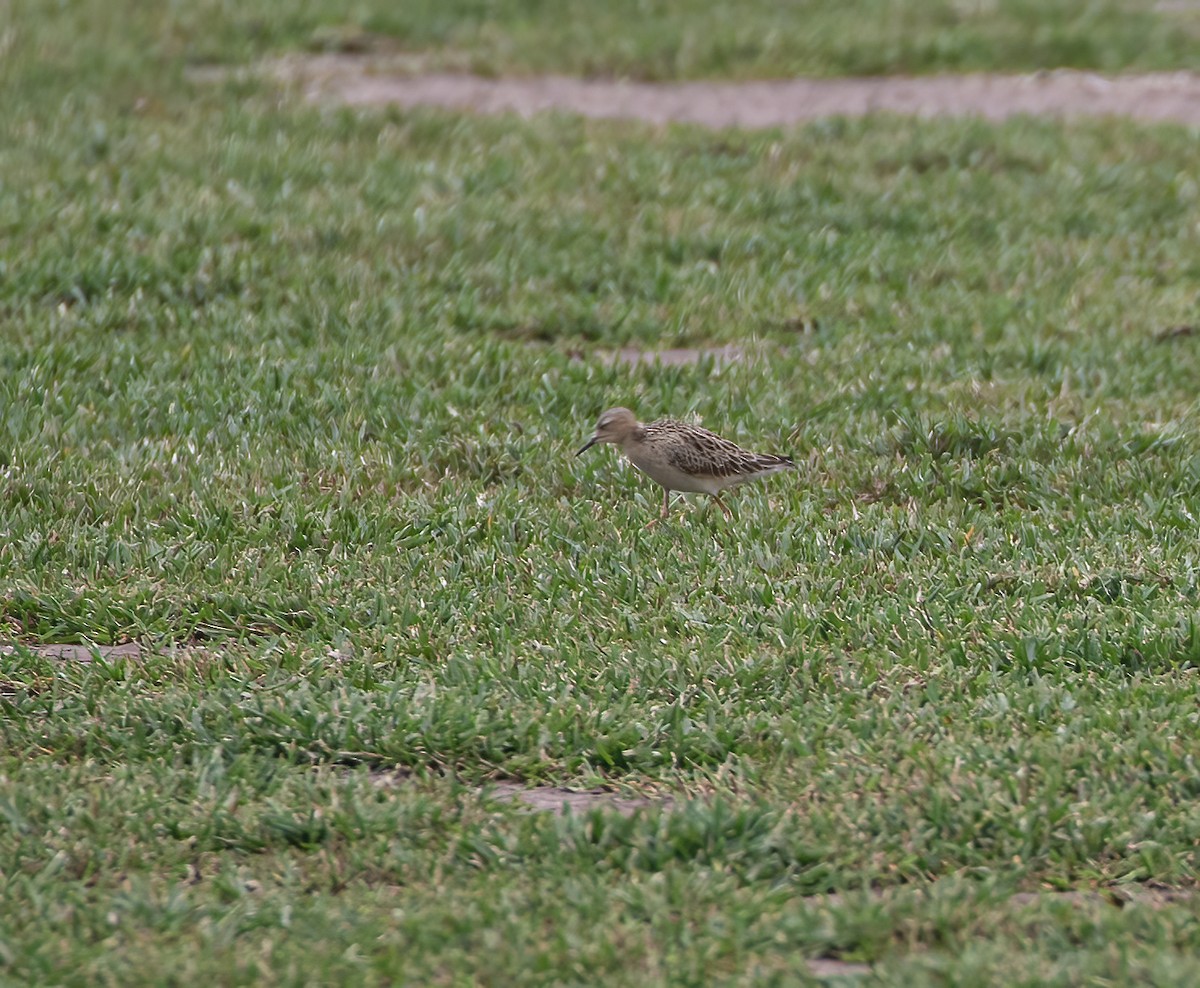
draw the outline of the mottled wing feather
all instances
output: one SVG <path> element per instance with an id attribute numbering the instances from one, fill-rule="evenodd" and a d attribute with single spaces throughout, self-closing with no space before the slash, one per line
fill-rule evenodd
<path id="1" fill-rule="evenodd" d="M 675 469 L 692 475 L 721 477 L 752 476 L 775 467 L 793 466 L 791 458 L 769 454 L 756 454 L 742 449 L 735 444 L 701 427 L 669 420 L 663 420 L 646 426 L 645 437 L 648 442 L 660 443 L 666 458 Z M 686 436 L 686 442 L 671 441 Z"/>

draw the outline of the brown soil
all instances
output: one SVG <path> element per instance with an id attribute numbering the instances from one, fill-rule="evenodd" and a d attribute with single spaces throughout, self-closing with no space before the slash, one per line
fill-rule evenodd
<path id="1" fill-rule="evenodd" d="M 746 350 L 740 346 L 729 345 L 717 347 L 689 348 L 672 348 L 660 350 L 643 350 L 633 347 L 628 347 L 615 351 L 599 352 L 598 359 L 605 365 L 621 364 L 635 367 L 641 364 L 674 367 L 695 365 L 705 359 L 712 359 L 715 365 L 720 366 L 741 361 L 746 357 Z M 586 354 L 581 351 L 570 354 L 573 359 L 583 360 Z"/>
<path id="2" fill-rule="evenodd" d="M 521 802 L 533 810 L 558 814 L 585 813 L 593 809 L 604 809 L 613 811 L 623 816 L 630 816 L 638 810 L 654 806 L 670 806 L 673 801 L 669 798 L 619 797 L 609 792 L 597 789 L 579 791 L 550 786 L 524 786 L 516 783 L 496 782 L 488 786 L 487 793 L 492 799 L 502 802 Z"/>
<path id="3" fill-rule="evenodd" d="M 137 643 L 130 643 L 114 646 L 78 644 L 43 644 L 20 646 L 14 643 L 0 642 L 0 656 L 17 654 L 19 649 L 26 648 L 30 652 L 43 658 L 88 664 L 98 657 L 107 662 L 123 658 L 137 660 L 143 656 L 144 651 Z"/>
<path id="4" fill-rule="evenodd" d="M 679 122 L 715 127 L 759 128 L 790 125 L 828 116 L 886 113 L 920 116 L 976 116 L 997 121 L 1014 115 L 1109 116 L 1200 125 L 1200 75 L 1189 72 L 1112 76 L 1065 70 L 1019 75 L 978 74 L 961 76 L 817 79 L 740 82 L 645 83 L 560 77 L 486 78 L 463 74 L 411 72 L 411 63 L 369 56 L 323 55 L 286 58 L 266 65 L 267 74 L 301 89 L 308 100 L 358 106 L 384 105 L 433 106 L 487 114 L 513 113 L 523 116 L 554 110 L 599 118 L 629 118 L 660 124 Z"/>

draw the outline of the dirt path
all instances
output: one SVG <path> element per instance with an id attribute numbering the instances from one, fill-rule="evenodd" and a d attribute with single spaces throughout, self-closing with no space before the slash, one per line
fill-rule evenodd
<path id="1" fill-rule="evenodd" d="M 269 65 L 271 75 L 301 87 L 309 100 L 359 106 L 394 104 L 408 107 L 434 106 L 487 114 L 514 113 L 525 116 L 548 111 L 575 113 L 590 117 L 638 119 L 653 123 L 684 122 L 713 127 L 759 128 L 789 125 L 832 115 L 856 116 L 876 112 L 923 116 L 976 116 L 996 120 L 1020 114 L 1062 116 L 1123 116 L 1145 121 L 1169 121 L 1200 126 L 1200 75 L 1185 72 L 1121 76 L 1108 76 L 1063 70 L 1023 75 L 984 75 L 878 78 L 805 79 L 753 82 L 694 82 L 663 84 L 550 77 L 493 79 L 461 74 L 414 74 L 393 63 L 360 56 L 327 55 L 288 58 Z"/>

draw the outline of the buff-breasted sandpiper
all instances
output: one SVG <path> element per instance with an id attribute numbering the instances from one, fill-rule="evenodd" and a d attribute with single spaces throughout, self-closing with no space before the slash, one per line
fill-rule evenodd
<path id="1" fill-rule="evenodd" d="M 795 467 L 793 460 L 781 455 L 752 453 L 701 427 L 668 419 L 643 425 L 629 409 L 618 407 L 606 411 L 599 417 L 594 436 L 578 451 L 577 456 L 599 443 L 618 444 L 630 462 L 664 488 L 661 514 L 650 525 L 667 517 L 671 491 L 706 493 L 715 499 L 727 520 L 733 516 L 721 497 L 722 490 Z"/>

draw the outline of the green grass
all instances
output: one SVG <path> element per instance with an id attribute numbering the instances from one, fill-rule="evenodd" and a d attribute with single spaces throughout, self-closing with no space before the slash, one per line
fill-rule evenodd
<path id="1" fill-rule="evenodd" d="M 263 84 L 191 85 L 157 14 L 104 23 L 84 4 L 53 19 L 18 10 L 0 130 L 0 620 L 10 641 L 143 643 L 144 659 L 64 665 L 24 649 L 0 657 L 0 980 L 13 983 L 796 983 L 806 956 L 872 962 L 885 984 L 1196 983 L 1200 912 L 1194 900 L 1116 907 L 1015 891 L 1193 886 L 1200 832 L 1194 744 L 1200 638 L 1199 335 L 1166 331 L 1195 325 L 1200 228 L 1194 132 L 1112 123 L 830 121 L 792 132 L 720 133 L 552 118 L 523 123 L 393 111 L 344 112 L 293 105 Z M 735 521 L 698 502 L 646 533 L 658 491 L 603 449 L 572 458 L 602 408 L 619 402 L 647 415 L 694 415 L 745 445 L 795 454 L 802 470 L 734 497 Z M 497 777 L 672 797 L 628 819 L 603 811 L 559 819 L 488 798 Z M 614 348 L 727 344 L 746 348 L 744 363 L 629 369 L 603 360 Z M 313 7 L 231 58 L 290 44 L 343 10 Z M 208 43 L 223 45 L 239 14 L 214 18 Z"/>
<path id="2" fill-rule="evenodd" d="M 749 0 L 723 4 L 707 0 L 559 0 L 422 0 L 394 3 L 341 0 L 284 4 L 269 0 L 202 0 L 144 10 L 144 5 L 91 2 L 67 4 L 57 17 L 34 17 L 35 4 L 18 3 L 10 46 L 29 45 L 42 57 L 42 73 L 56 73 L 104 65 L 122 50 L 164 62 L 229 63 L 289 50 L 407 52 L 427 66 L 491 73 L 561 73 L 653 79 L 1034 70 L 1063 67 L 1107 71 L 1200 68 L 1200 10 L 1148 0 L 859 0 L 849 3 Z M 78 37 L 104 41 L 80 49 Z"/>

